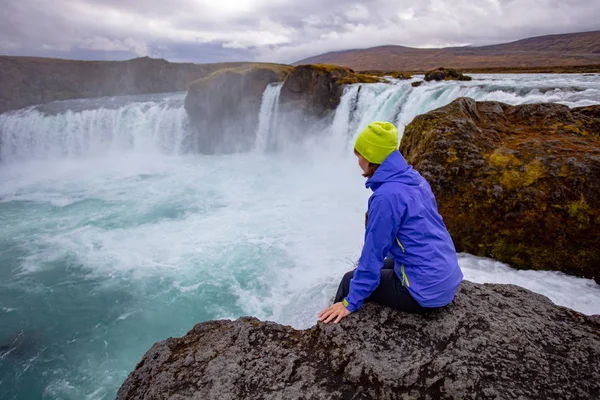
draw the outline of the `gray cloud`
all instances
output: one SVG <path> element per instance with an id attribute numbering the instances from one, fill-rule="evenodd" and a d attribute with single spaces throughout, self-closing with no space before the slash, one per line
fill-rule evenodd
<path id="1" fill-rule="evenodd" d="M 235 1 L 179 0 L 34 0 L 3 0 L 3 10 L 0 16 L 0 54 L 32 55 L 90 59 L 122 59 L 146 55 L 177 61 L 210 62 L 240 60 L 291 62 L 328 51 L 392 44 L 420 47 L 432 47 L 499 43 L 537 35 L 583 31 L 600 29 L 600 0 L 456 0 L 452 2 L 441 0 L 374 0 L 360 1 L 302 0 L 239 0 Z"/>

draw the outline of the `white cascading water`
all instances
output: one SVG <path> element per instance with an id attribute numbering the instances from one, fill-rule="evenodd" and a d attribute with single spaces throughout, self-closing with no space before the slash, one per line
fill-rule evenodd
<path id="1" fill-rule="evenodd" d="M 600 101 L 600 84 L 598 76 L 575 75 L 571 76 L 561 75 L 557 76 L 547 75 L 475 75 L 473 81 L 465 82 L 430 82 L 414 88 L 410 84 L 418 79 L 407 81 L 395 81 L 391 84 L 353 85 L 346 88 L 340 106 L 336 111 L 335 121 L 347 121 L 346 132 L 352 137 L 363 127 L 373 120 L 382 120 L 396 123 L 401 133 L 415 116 L 443 106 L 460 97 L 469 97 L 479 101 L 498 101 L 513 105 L 546 102 L 554 102 L 573 107 L 578 107 L 596 104 Z M 334 132 L 339 132 L 340 128 L 334 125 Z"/>
<path id="2" fill-rule="evenodd" d="M 116 108 L 98 107 L 95 100 L 74 100 L 57 103 L 51 112 L 47 112 L 41 107 L 31 107 L 26 109 L 0 115 L 0 159 L 4 162 L 23 161 L 31 159 L 91 157 L 114 152 L 157 152 L 169 154 L 175 154 L 181 151 L 182 142 L 187 132 L 187 116 L 183 107 L 184 94 L 174 94 L 158 100 L 131 102 Z M 72 111 L 71 108 L 82 108 L 81 110 Z"/>
<path id="3" fill-rule="evenodd" d="M 279 85 L 270 85 L 264 92 L 254 152 L 229 155 L 189 155 L 183 147 L 189 130 L 181 94 L 61 102 L 0 115 L 0 379 L 4 399 L 86 399 L 93 400 L 114 398 L 117 389 L 151 344 L 170 336 L 181 336 L 196 323 L 207 320 L 252 315 L 301 328 L 313 325 L 318 312 L 329 302 L 343 273 L 353 267 L 362 246 L 364 213 L 369 195 L 352 152 L 353 137 L 371 120 L 395 121 L 401 130 L 416 115 L 446 104 L 462 95 L 481 100 L 499 100 L 514 104 L 554 100 L 573 107 L 600 103 L 600 75 L 480 75 L 470 82 L 428 83 L 414 89 L 408 81 L 347 87 L 328 130 L 312 136 L 308 144 L 270 151 L 272 141 L 285 142 L 290 127 L 278 108 Z M 548 296 L 552 301 L 587 314 L 600 314 L 600 287 L 592 281 L 549 271 L 520 271 L 493 260 L 459 254 L 459 262 L 467 280 L 517 284 Z"/>
<path id="4" fill-rule="evenodd" d="M 75 100 L 55 103 L 50 114 L 41 107 L 34 107 L 0 115 L 0 159 L 4 162 L 33 159 L 86 157 L 121 151 L 172 154 L 184 153 L 183 140 L 189 134 L 187 116 L 183 107 L 184 94 L 155 95 L 150 99 L 132 101 L 116 107 L 106 107 L 103 99 Z M 479 101 L 499 101 L 514 105 L 539 102 L 555 102 L 574 107 L 597 104 L 600 97 L 600 84 L 597 76 L 577 75 L 475 75 L 475 80 L 468 82 L 430 82 L 415 88 L 410 85 L 418 78 L 407 81 L 394 81 L 388 84 L 350 85 L 346 87 L 327 137 L 336 140 L 340 148 L 346 148 L 360 128 L 375 120 L 385 120 L 395 123 L 401 131 L 415 116 L 442 106 L 459 97 L 470 97 Z M 265 90 L 260 110 L 255 149 L 259 152 L 267 151 L 274 143 L 277 120 L 285 120 L 279 113 L 279 98 L 282 84 L 270 84 Z M 278 141 L 285 132 L 277 132 Z"/>
<path id="5" fill-rule="evenodd" d="M 279 106 L 279 101 L 282 85 L 280 82 L 275 84 L 269 84 L 264 91 L 261 105 L 259 113 L 259 122 L 257 130 L 255 149 L 259 152 L 267 151 L 273 145 L 273 136 L 275 133 L 273 127 L 277 125 L 277 118 Z"/>

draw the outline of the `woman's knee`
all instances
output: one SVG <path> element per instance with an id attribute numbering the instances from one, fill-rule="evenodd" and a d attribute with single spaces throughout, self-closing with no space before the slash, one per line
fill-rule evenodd
<path id="1" fill-rule="evenodd" d="M 351 270 L 353 271 L 349 271 L 346 273 L 345 274 L 342 279 L 343 282 L 349 282 L 353 277 L 355 270 Z"/>

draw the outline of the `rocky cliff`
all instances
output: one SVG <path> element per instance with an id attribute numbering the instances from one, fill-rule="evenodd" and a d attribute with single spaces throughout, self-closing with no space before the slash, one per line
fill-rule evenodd
<path id="1" fill-rule="evenodd" d="M 290 72 L 292 67 L 274 64 L 249 64 L 241 67 L 220 69 L 191 84 L 185 100 L 185 108 L 195 133 L 191 138 L 195 143 L 188 143 L 185 147 L 204 153 L 226 153 L 250 150 L 254 146 L 259 119 L 259 113 L 263 94 L 268 84 L 283 81 Z"/>
<path id="2" fill-rule="evenodd" d="M 279 100 L 279 125 L 274 128 L 275 131 L 286 129 L 286 140 L 293 140 L 295 132 L 300 140 L 312 133 L 323 131 L 331 122 L 331 118 L 341 99 L 344 85 L 355 83 L 371 83 L 380 82 L 383 78 L 373 75 L 356 73 L 348 68 L 326 65 L 305 65 L 296 67 L 274 64 L 249 64 L 241 67 L 221 69 L 191 84 L 185 103 L 185 107 L 195 133 L 193 137 L 194 143 L 187 143 L 186 147 L 205 153 L 223 153 L 245 151 L 251 149 L 255 142 L 262 96 L 268 84 L 276 82 L 282 82 Z"/>
<path id="3" fill-rule="evenodd" d="M 367 304 L 337 325 L 318 325 L 304 331 L 247 317 L 234 321 L 211 321 L 198 324 L 183 338 L 171 338 L 155 344 L 146 354 L 118 391 L 117 399 L 412 399 L 594 399 L 600 391 L 600 316 L 587 317 L 571 310 L 553 305 L 546 297 L 512 285 L 482 285 L 463 281 L 454 303 L 442 310 L 425 316 L 402 313 L 374 304 Z"/>
<path id="4" fill-rule="evenodd" d="M 58 100 L 107 96 L 128 95 L 173 92 L 187 90 L 190 83 L 219 69 L 241 66 L 245 63 L 197 64 L 187 63 L 183 64 L 171 63 L 163 59 L 139 58 L 126 61 L 82 61 L 42 58 L 0 56 L 0 113 L 32 105 Z"/>
<path id="5" fill-rule="evenodd" d="M 408 161 L 429 181 L 436 196 L 440 212 L 459 251 L 495 258 L 515 266 L 540 269 L 554 269 L 600 281 L 600 157 L 600 106 L 570 109 L 560 104 L 538 104 L 511 106 L 496 102 L 476 102 L 472 99 L 460 98 L 446 106 L 417 117 L 406 127 L 400 149 Z"/>
<path id="6" fill-rule="evenodd" d="M 424 78 L 425 81 L 437 81 L 448 80 L 469 81 L 473 79 L 469 76 L 463 75 L 463 74 L 453 69 L 441 67 L 440 68 L 426 72 Z"/>
<path id="7" fill-rule="evenodd" d="M 343 85 L 357 83 L 373 83 L 380 82 L 381 78 L 373 75 L 356 73 L 351 69 L 337 66 L 316 64 L 318 65 L 302 65 L 295 68 L 285 81 L 281 93 L 281 101 L 284 112 L 295 113 L 311 118 L 323 118 L 336 109 L 339 104 L 343 90 Z"/>

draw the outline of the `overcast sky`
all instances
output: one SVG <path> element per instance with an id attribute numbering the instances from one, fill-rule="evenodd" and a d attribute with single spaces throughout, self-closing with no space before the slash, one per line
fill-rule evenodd
<path id="1" fill-rule="evenodd" d="M 419 47 L 434 47 L 493 44 L 546 34 L 600 30 L 600 0 L 366 0 L 362 1 L 324 0 L 212 0 L 0 0 L 0 54 L 44 56 L 79 59 L 125 59 L 141 56 L 161 57 L 173 61 L 205 62 L 258 60 L 289 63 L 311 56 L 331 51 L 391 44 Z"/>

